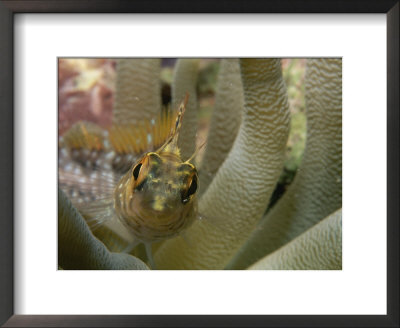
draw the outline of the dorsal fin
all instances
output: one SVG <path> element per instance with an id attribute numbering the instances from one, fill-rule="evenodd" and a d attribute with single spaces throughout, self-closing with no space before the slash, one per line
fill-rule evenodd
<path id="1" fill-rule="evenodd" d="M 164 109 L 157 118 L 150 121 L 147 121 L 140 124 L 123 124 L 113 125 L 109 130 L 109 138 L 112 148 L 119 154 L 141 154 L 147 151 L 153 151 L 163 145 L 171 136 L 176 119 L 177 113 L 171 113 L 169 109 Z"/>
<path id="2" fill-rule="evenodd" d="M 74 124 L 63 136 L 61 140 L 60 147 L 65 147 L 69 150 L 94 150 L 98 151 L 105 150 L 110 146 L 119 155 L 126 155 L 130 154 L 139 155 L 147 151 L 154 151 L 163 146 L 171 146 L 176 144 L 179 131 L 188 96 L 187 94 L 185 99 L 177 110 L 172 111 L 168 108 L 164 108 L 156 118 L 149 121 L 145 121 L 138 124 L 132 123 L 113 125 L 106 131 L 96 124 L 91 122 L 81 121 Z M 108 138 L 109 143 L 105 142 Z"/>
<path id="3" fill-rule="evenodd" d="M 169 137 L 165 142 L 157 151 L 158 152 L 165 152 L 174 153 L 179 156 L 180 156 L 180 151 L 178 147 L 178 142 L 179 134 L 182 123 L 183 118 L 186 108 L 186 106 L 188 102 L 189 95 L 190 94 L 186 93 L 184 98 L 181 102 L 178 108 L 177 113 L 175 117 L 175 120 L 172 126 L 171 133 Z"/>

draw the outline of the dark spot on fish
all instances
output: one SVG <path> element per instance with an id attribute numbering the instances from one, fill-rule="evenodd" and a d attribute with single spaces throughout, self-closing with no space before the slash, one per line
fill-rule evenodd
<path id="1" fill-rule="evenodd" d="M 185 188 L 182 192 L 181 195 L 182 203 L 185 204 L 190 200 L 190 196 L 194 194 L 196 192 L 197 188 L 197 177 L 198 176 L 194 175 L 191 181 L 189 188 L 185 190 Z"/>
<path id="2" fill-rule="evenodd" d="M 142 163 L 138 163 L 140 164 L 137 164 L 133 170 L 133 176 L 135 180 L 137 180 L 139 176 L 140 170 L 142 166 Z"/>

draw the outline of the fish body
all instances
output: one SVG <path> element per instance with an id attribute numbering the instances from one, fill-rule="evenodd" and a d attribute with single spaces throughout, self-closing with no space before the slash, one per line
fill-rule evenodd
<path id="1" fill-rule="evenodd" d="M 108 132 L 102 132 L 91 125 L 78 124 L 72 131 L 63 138 L 63 146 L 59 153 L 59 178 L 60 186 L 70 197 L 73 203 L 88 219 L 88 223 L 95 229 L 97 225 L 108 224 L 117 219 L 133 237 L 132 245 L 125 250 L 130 250 L 139 243 L 144 243 L 151 263 L 150 245 L 154 242 L 161 241 L 178 235 L 190 226 L 197 216 L 197 206 L 198 174 L 194 165 L 181 159 L 177 140 L 188 96 L 186 96 L 175 115 L 161 117 L 157 123 L 151 122 L 134 131 L 133 127 L 112 127 Z M 149 149 L 138 156 L 138 151 Z"/>

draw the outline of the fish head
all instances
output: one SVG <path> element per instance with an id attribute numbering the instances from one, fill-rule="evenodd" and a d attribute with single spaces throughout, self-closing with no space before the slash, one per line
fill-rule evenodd
<path id="1" fill-rule="evenodd" d="M 153 152 L 147 152 L 137 161 L 123 177 L 115 190 L 114 207 L 118 216 L 124 224 L 128 226 L 134 234 L 140 240 L 147 242 L 169 238 L 178 234 L 192 223 L 197 213 L 197 203 L 196 196 L 199 186 L 198 173 L 195 166 L 188 161 L 181 160 L 180 152 L 177 142 L 188 95 L 184 99 L 179 107 L 175 122 L 172 127 L 169 137 L 161 147 Z"/>
<path id="2" fill-rule="evenodd" d="M 133 206 L 141 209 L 141 214 L 147 216 L 154 216 L 166 220 L 175 215 L 181 215 L 190 205 L 195 199 L 198 188 L 198 174 L 195 166 L 190 163 L 182 162 L 178 155 L 171 153 L 163 153 L 149 152 L 131 168 L 131 190 L 132 194 L 135 199 Z"/>

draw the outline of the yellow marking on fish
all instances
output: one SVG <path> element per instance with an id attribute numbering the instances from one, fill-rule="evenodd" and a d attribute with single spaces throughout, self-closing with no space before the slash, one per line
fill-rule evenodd
<path id="1" fill-rule="evenodd" d="M 161 211 L 165 209 L 164 199 L 165 198 L 160 195 L 155 195 L 154 198 L 153 204 L 152 206 L 155 211 Z"/>

